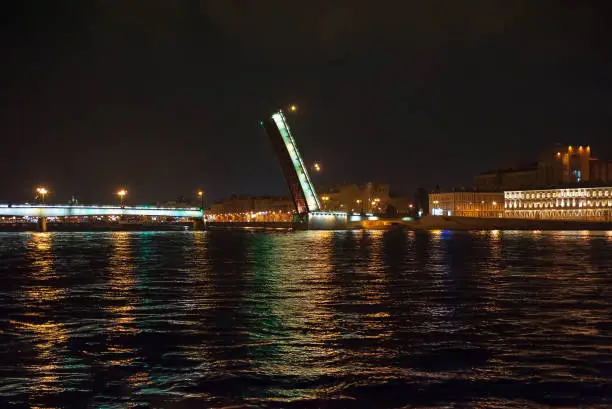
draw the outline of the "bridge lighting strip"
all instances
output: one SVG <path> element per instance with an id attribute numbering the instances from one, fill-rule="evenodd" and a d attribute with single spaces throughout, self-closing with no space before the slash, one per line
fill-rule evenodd
<path id="1" fill-rule="evenodd" d="M 321 206 L 318 198 L 315 192 L 314 188 L 300 154 L 298 150 L 294 139 L 292 136 L 288 125 L 286 119 L 281 111 L 272 115 L 272 117 L 278 128 L 291 158 L 294 168 L 296 169 L 302 190 L 304 192 L 309 211 L 315 211 L 319 210 Z"/>
<path id="2" fill-rule="evenodd" d="M 58 205 L 46 206 L 14 205 L 10 207 L 7 205 L 0 205 L 0 216 L 19 216 L 42 217 L 94 216 L 118 215 L 141 216 L 156 216 L 179 217 L 191 217 L 198 218 L 203 216 L 203 212 L 199 209 L 191 208 L 187 209 L 169 208 L 143 207 L 127 207 L 123 208 L 119 207 L 103 206 L 56 206 Z"/>

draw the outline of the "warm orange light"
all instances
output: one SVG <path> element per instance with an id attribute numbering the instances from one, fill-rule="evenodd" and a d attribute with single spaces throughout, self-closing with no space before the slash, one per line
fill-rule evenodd
<path id="1" fill-rule="evenodd" d="M 561 155 L 560 151 L 559 153 L 558 151 L 556 155 L 558 156 L 556 157 L 558 157 L 562 156 Z"/>
<path id="2" fill-rule="evenodd" d="M 123 198 L 126 194 L 127 196 L 127 190 L 123 189 L 122 189 L 117 192 L 117 193 L 119 196 Z"/>
<path id="3" fill-rule="evenodd" d="M 198 195 L 199 197 L 203 196 L 203 191 L 199 190 L 201 191 L 198 191 Z"/>
<path id="4" fill-rule="evenodd" d="M 317 162 L 315 162 L 313 166 L 314 170 L 317 172 L 319 172 L 321 169 L 321 165 Z"/>
<path id="5" fill-rule="evenodd" d="M 295 105 L 291 105 L 289 108 L 290 111 L 293 112 L 297 111 L 297 106 Z"/>
<path id="6" fill-rule="evenodd" d="M 42 187 L 38 187 L 36 190 L 39 194 L 44 195 L 48 193 L 48 190 L 46 188 Z"/>

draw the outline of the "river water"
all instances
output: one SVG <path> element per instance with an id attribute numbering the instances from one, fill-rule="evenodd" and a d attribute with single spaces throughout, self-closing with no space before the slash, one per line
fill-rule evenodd
<path id="1" fill-rule="evenodd" d="M 0 407 L 276 407 L 280 408 L 511 407 L 612 407 L 612 232 L 416 232 L 395 230 L 326 232 L 306 231 L 111 232 L 105 233 L 0 233 Z"/>

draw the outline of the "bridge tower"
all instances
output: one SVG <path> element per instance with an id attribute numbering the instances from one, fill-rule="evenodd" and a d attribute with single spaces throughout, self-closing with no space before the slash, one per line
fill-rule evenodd
<path id="1" fill-rule="evenodd" d="M 309 213 L 319 211 L 321 206 L 308 172 L 291 132 L 285 116 L 281 110 L 280 110 L 261 122 L 270 140 L 278 158 L 299 217 L 303 220 Z"/>

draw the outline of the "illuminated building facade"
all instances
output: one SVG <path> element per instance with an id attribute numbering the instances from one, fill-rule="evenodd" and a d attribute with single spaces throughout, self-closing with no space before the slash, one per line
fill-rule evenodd
<path id="1" fill-rule="evenodd" d="M 475 181 L 476 188 L 481 191 L 497 191 L 534 189 L 540 187 L 549 187 L 593 181 L 604 182 L 611 181 L 612 173 L 608 168 L 612 169 L 610 161 L 601 160 L 591 157 L 591 150 L 589 146 L 564 146 L 558 145 L 544 151 L 535 163 L 530 165 L 507 169 L 501 169 L 487 172 L 476 176 Z"/>
<path id="2" fill-rule="evenodd" d="M 513 191 L 504 191 L 504 215 L 508 218 L 537 219 L 565 220 L 600 221 L 612 221 L 612 187 L 601 187 L 587 188 L 577 187 L 575 188 L 535 190 Z"/>
<path id="3" fill-rule="evenodd" d="M 242 196 L 234 195 L 226 200 L 216 202 L 211 205 L 210 213 L 214 214 L 237 213 L 264 212 L 295 212 L 293 201 L 287 197 L 265 196 L 261 196 L 257 197 L 253 196 Z"/>
<path id="4" fill-rule="evenodd" d="M 320 196 L 323 204 L 323 209 L 330 210 L 356 212 L 370 212 L 377 213 L 384 212 L 389 204 L 394 200 L 389 195 L 390 186 L 387 184 L 369 182 L 363 185 L 353 184 L 346 184 L 333 187 Z"/>
<path id="5" fill-rule="evenodd" d="M 569 146 L 565 147 L 557 146 L 542 154 L 538 164 L 539 181 L 540 185 L 557 185 L 577 183 L 591 181 L 590 177 L 591 151 L 589 146 Z"/>
<path id="6" fill-rule="evenodd" d="M 498 218 L 504 216 L 504 193 L 500 192 L 457 191 L 459 192 L 433 193 L 429 193 L 429 204 L 430 214 L 436 216 L 456 216 L 469 217 Z"/>

